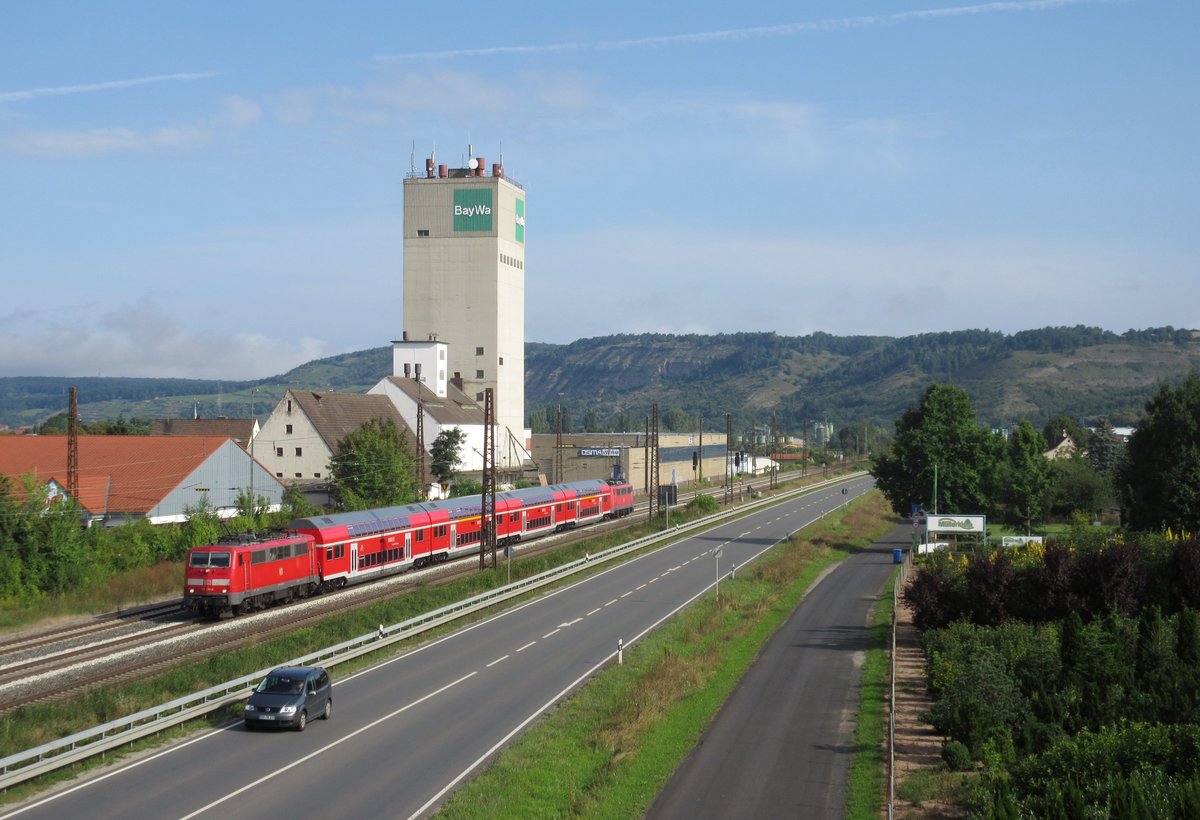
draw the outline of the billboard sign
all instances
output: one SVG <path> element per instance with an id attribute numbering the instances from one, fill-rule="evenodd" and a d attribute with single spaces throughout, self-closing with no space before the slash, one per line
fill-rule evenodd
<path id="1" fill-rule="evenodd" d="M 493 228 L 493 204 L 492 189 L 481 187 L 464 188 L 453 191 L 453 232 L 490 232 Z"/>
<path id="2" fill-rule="evenodd" d="M 985 528 L 986 516 L 978 515 L 945 515 L 929 514 L 927 518 L 927 532 L 932 533 L 944 532 L 949 533 L 983 534 Z"/>

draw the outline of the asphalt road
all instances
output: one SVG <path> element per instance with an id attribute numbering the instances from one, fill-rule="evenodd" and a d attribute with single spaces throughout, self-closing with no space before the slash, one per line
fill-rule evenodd
<path id="1" fill-rule="evenodd" d="M 654 551 L 420 647 L 393 660 L 346 678 L 335 676 L 333 718 L 311 722 L 306 732 L 247 732 L 240 724 L 200 735 L 134 761 L 120 763 L 19 806 L 3 817 L 42 818 L 290 818 L 397 818 L 429 816 L 451 791 L 480 769 L 490 757 L 596 671 L 614 660 L 618 639 L 634 652 L 640 638 L 700 596 L 713 594 L 717 568 L 712 549 L 722 546 L 721 572 L 751 560 L 789 534 L 872 487 L 870 478 L 860 478 L 779 504 Z"/>
<path id="2" fill-rule="evenodd" d="M 674 818 L 813 818 L 840 818 L 844 815 L 849 765 L 854 750 L 853 737 L 860 669 L 869 642 L 869 612 L 894 567 L 892 548 L 909 546 L 912 528 L 902 524 L 880 542 L 842 562 L 820 580 L 764 648 L 746 676 L 707 729 L 694 752 L 681 764 L 646 816 L 651 820 Z"/>

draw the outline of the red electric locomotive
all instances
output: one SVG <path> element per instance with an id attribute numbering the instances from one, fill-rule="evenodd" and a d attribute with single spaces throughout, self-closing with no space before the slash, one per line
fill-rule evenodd
<path id="1" fill-rule="evenodd" d="M 290 522 L 288 536 L 271 540 L 197 547 L 189 552 L 185 604 L 194 611 L 211 616 L 255 610 L 270 603 L 308 595 L 436 563 L 467 554 L 476 554 L 484 531 L 480 495 L 360 511 L 308 517 Z M 497 544 L 503 547 L 530 538 L 629 514 L 633 508 L 633 488 L 626 482 L 589 480 L 496 493 L 495 509 Z"/>
<path id="2" fill-rule="evenodd" d="M 277 603 L 319 592 L 321 574 L 319 555 L 310 536 L 291 534 L 277 537 L 236 536 L 224 539 L 217 544 L 194 548 L 189 551 L 185 571 L 184 606 L 204 616 L 216 617 L 223 613 L 253 611 Z"/>

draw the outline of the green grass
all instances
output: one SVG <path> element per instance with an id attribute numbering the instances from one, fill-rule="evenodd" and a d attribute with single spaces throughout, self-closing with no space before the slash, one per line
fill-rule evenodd
<path id="1" fill-rule="evenodd" d="M 46 595 L 28 603 L 8 601 L 0 605 L 0 632 L 11 631 L 65 619 L 114 611 L 170 598 L 178 598 L 181 594 L 183 571 L 183 561 L 172 561 L 114 576 L 98 587 L 59 595 Z"/>
<path id="2" fill-rule="evenodd" d="M 872 543 L 894 525 L 894 518 L 877 493 L 807 528 L 721 586 L 721 600 L 701 600 L 627 652 L 625 664 L 605 670 L 497 757 L 496 763 L 453 795 L 437 816 L 447 818 L 515 818 L 540 817 L 623 818 L 642 815 L 745 673 L 765 642 L 786 619 L 823 569 Z M 874 807 L 882 805 L 882 772 L 866 773 L 866 768 L 882 766 L 878 753 L 865 749 L 866 756 L 856 764 L 855 782 L 864 795 L 855 805 L 868 805 L 867 788 L 873 790 Z M 863 709 L 881 710 L 877 695 L 864 700 Z M 877 677 L 878 658 L 872 661 L 872 673 Z M 867 731 L 879 733 L 878 719 Z M 858 736 L 863 746 L 875 741 Z"/>

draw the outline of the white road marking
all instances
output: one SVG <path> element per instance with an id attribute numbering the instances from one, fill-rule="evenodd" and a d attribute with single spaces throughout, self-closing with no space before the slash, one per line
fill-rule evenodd
<path id="1" fill-rule="evenodd" d="M 517 649 L 516 652 L 520 652 L 536 644 L 538 641 L 532 641 Z"/>
<path id="2" fill-rule="evenodd" d="M 487 664 L 485 668 L 489 668 L 497 664 L 510 657 L 510 655 L 505 655 Z"/>
<path id="3" fill-rule="evenodd" d="M 406 711 L 442 693 L 476 675 L 474 671 L 366 725 L 315 751 L 296 760 L 291 763 L 272 772 L 181 818 L 181 820 L 188 820 L 201 814 L 309 760 Z"/>

